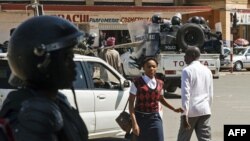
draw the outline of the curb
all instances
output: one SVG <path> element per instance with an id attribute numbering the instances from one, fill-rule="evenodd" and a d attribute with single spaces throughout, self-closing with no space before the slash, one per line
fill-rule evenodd
<path id="1" fill-rule="evenodd" d="M 219 72 L 219 76 L 232 75 L 250 75 L 250 71 L 244 71 L 242 72 L 231 72 L 233 73 L 229 72 Z"/>

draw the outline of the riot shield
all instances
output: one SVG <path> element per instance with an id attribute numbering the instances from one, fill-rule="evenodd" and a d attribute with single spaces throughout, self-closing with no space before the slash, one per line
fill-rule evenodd
<path id="1" fill-rule="evenodd" d="M 135 21 L 137 22 L 128 23 L 127 27 L 128 27 L 129 32 L 132 43 L 133 42 L 143 41 L 143 42 L 140 46 L 134 47 L 133 46 L 133 51 L 131 56 L 135 57 L 133 58 L 138 58 L 142 55 L 144 51 L 142 50 L 146 50 L 143 48 L 146 48 L 146 44 L 145 44 L 147 39 L 147 35 L 148 31 L 147 26 L 147 22 L 145 21 Z"/>
<path id="2" fill-rule="evenodd" d="M 134 42 L 142 40 L 145 42 L 138 47 L 135 47 L 134 51 L 132 55 L 138 58 L 142 55 L 147 56 L 155 56 L 159 50 L 160 32 L 160 24 L 150 23 L 150 24 L 145 21 L 135 21 L 137 22 L 130 23 L 128 24 L 128 28 L 132 43 L 133 42 Z"/>
<path id="3" fill-rule="evenodd" d="M 160 24 L 152 23 L 148 25 L 148 31 L 146 45 L 146 54 L 144 55 L 149 56 L 155 56 L 159 51 L 160 35 Z"/>

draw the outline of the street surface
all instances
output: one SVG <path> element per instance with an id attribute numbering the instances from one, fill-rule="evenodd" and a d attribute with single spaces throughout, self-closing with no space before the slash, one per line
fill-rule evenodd
<path id="1" fill-rule="evenodd" d="M 250 84 L 250 72 L 245 71 L 239 72 L 235 72 L 231 73 L 227 71 L 222 71 L 224 72 L 220 72 L 220 79 L 214 79 L 214 100 L 212 110 L 211 124 L 212 130 L 212 141 L 223 141 L 224 136 L 223 127 L 226 124 L 250 124 Z M 164 127 L 165 141 L 176 141 L 179 128 L 180 120 L 180 114 L 174 112 L 164 107 L 164 118 L 163 116 Z M 176 107 L 181 106 L 180 89 L 177 89 L 176 94 L 171 94 L 166 96 L 168 101 Z M 191 141 L 197 141 L 195 133 L 194 132 Z"/>

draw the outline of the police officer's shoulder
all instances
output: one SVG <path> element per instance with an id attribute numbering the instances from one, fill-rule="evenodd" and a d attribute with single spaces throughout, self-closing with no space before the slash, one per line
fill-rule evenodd
<path id="1" fill-rule="evenodd" d="M 66 96 L 60 92 L 57 94 L 57 98 L 59 101 L 60 102 L 64 104 L 69 107 L 71 107 L 71 106 Z"/>
<path id="2" fill-rule="evenodd" d="M 26 89 L 18 89 L 11 91 L 8 95 L 5 101 L 3 102 L 6 103 L 10 102 L 15 103 L 22 103 L 22 101 L 26 100 L 28 98 L 32 97 L 33 95 L 31 92 Z"/>
<path id="3" fill-rule="evenodd" d="M 7 97 L 12 98 L 18 98 L 23 97 L 24 98 L 28 97 L 33 96 L 32 92 L 24 88 L 20 88 L 22 89 L 17 89 L 10 92 Z"/>
<path id="4" fill-rule="evenodd" d="M 28 99 L 34 95 L 29 91 L 25 89 L 16 89 L 18 90 L 14 90 L 10 92 L 4 101 L 3 104 L 0 114 L 0 116 L 5 116 L 9 111 L 10 110 L 14 110 L 18 111 L 21 107 L 22 102 Z"/>

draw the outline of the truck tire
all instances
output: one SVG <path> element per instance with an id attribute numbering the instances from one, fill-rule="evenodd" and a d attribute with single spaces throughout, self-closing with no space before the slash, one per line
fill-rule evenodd
<path id="1" fill-rule="evenodd" d="M 177 87 L 178 86 L 170 86 L 166 88 L 167 92 L 171 92 L 172 93 L 176 91 Z"/>
<path id="2" fill-rule="evenodd" d="M 187 23 L 182 26 L 181 26 L 180 30 L 178 30 L 176 39 L 177 37 L 176 43 L 177 41 L 177 47 L 178 49 L 182 49 L 182 51 L 184 51 L 186 50 L 188 46 L 195 46 L 203 50 L 202 48 L 204 44 L 205 40 L 205 36 L 203 31 L 199 25 L 197 24 L 191 23 Z"/>

